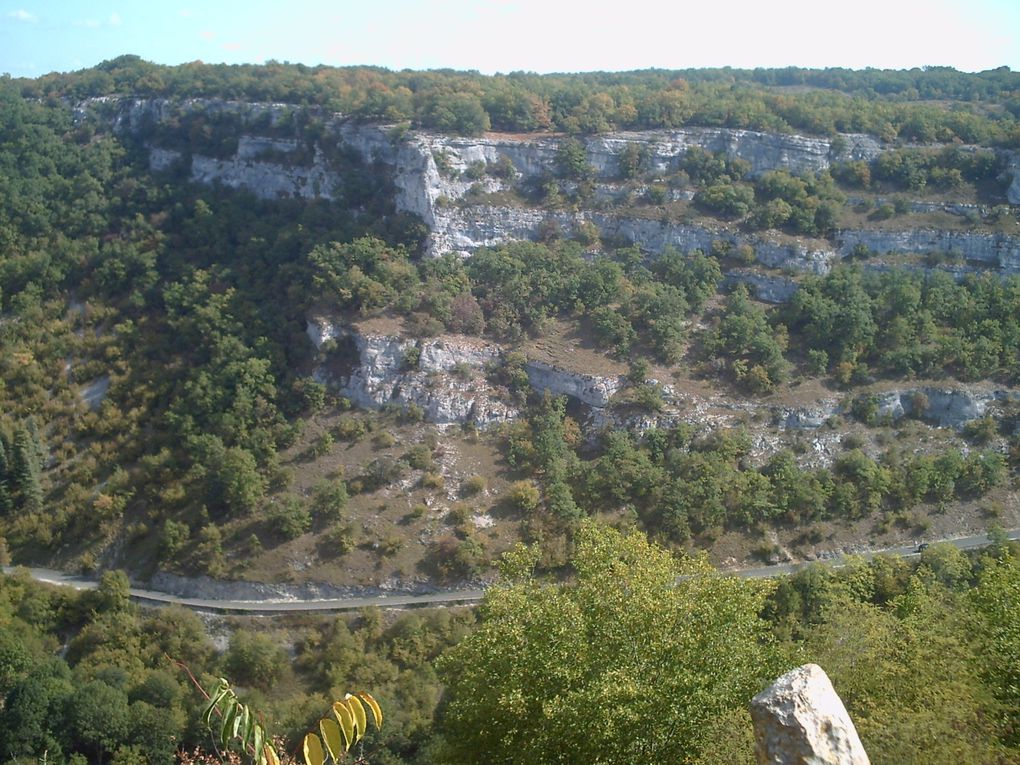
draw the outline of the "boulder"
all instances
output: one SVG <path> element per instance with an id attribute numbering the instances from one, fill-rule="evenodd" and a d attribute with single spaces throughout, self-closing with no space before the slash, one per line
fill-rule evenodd
<path id="1" fill-rule="evenodd" d="M 816 664 L 806 664 L 785 674 L 751 701 L 751 707 L 756 743 L 756 753 L 758 765 L 871 765 L 851 719 L 825 672 Z"/>

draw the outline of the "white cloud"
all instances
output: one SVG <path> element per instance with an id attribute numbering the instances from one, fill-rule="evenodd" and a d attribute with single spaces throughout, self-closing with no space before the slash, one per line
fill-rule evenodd
<path id="1" fill-rule="evenodd" d="M 189 18 L 193 15 L 191 9 L 185 8 L 179 11 L 178 15 L 183 18 Z"/>
<path id="2" fill-rule="evenodd" d="M 111 26 L 120 26 L 122 23 L 122 17 L 117 13 L 115 12 L 110 15 L 108 22 Z"/>
<path id="3" fill-rule="evenodd" d="M 75 27 L 91 29 L 99 28 L 101 26 L 100 22 L 94 19 L 84 19 L 86 20 L 76 21 L 72 22 Z"/>
<path id="4" fill-rule="evenodd" d="M 21 22 L 34 23 L 38 21 L 38 17 L 35 15 L 23 9 L 18 9 L 7 13 L 8 17 Z"/>

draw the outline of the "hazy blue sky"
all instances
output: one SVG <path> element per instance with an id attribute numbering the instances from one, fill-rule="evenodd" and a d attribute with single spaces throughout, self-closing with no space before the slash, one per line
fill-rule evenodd
<path id="1" fill-rule="evenodd" d="M 840 3 L 811 0 L 746 1 L 742 0 L 588 0 L 584 2 L 549 0 L 259 0 L 144 0 L 0 0 L 0 71 L 23 77 L 83 68 L 127 52 L 166 65 L 197 60 L 228 63 L 280 61 L 338 65 L 370 64 L 396 68 L 439 68 L 476 69 L 486 72 L 525 70 L 543 72 L 711 66 L 829 66 L 899 68 L 944 64 L 971 71 L 1006 65 L 1020 70 L 1020 0 L 858 0 Z"/>

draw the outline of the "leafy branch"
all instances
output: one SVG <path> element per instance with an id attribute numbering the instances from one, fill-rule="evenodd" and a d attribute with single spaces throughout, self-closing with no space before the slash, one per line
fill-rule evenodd
<path id="1" fill-rule="evenodd" d="M 258 765 L 281 765 L 281 760 L 264 727 L 259 721 L 263 716 L 241 702 L 227 680 L 219 677 L 217 686 L 211 694 L 206 691 L 187 666 L 167 656 L 171 663 L 184 670 L 193 684 L 207 701 L 202 716 L 202 723 L 213 733 L 216 744 L 226 750 L 239 743 L 241 751 Z M 353 746 L 362 740 L 368 729 L 369 712 L 377 729 L 382 727 L 383 713 L 377 701 L 368 692 L 356 692 L 334 702 L 329 713 L 317 722 L 321 737 L 312 731 L 305 735 L 302 748 L 306 765 L 326 765 L 327 761 L 339 765 Z M 214 716 L 218 717 L 218 725 L 214 726 Z"/>

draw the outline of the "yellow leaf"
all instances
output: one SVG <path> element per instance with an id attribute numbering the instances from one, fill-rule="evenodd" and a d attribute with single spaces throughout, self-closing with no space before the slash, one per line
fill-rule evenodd
<path id="1" fill-rule="evenodd" d="M 325 761 L 325 756 L 320 739 L 315 733 L 309 733 L 304 737 L 303 750 L 306 765 L 324 765 Z"/>
<path id="2" fill-rule="evenodd" d="M 346 741 L 346 748 L 350 748 L 356 742 L 355 733 L 355 725 L 353 716 L 345 704 L 340 701 L 333 703 L 333 711 L 337 718 Z"/>
<path id="3" fill-rule="evenodd" d="M 356 695 L 371 709 L 377 729 L 381 728 L 383 718 L 383 714 L 380 706 L 376 700 L 368 692 L 358 692 Z"/>
<path id="4" fill-rule="evenodd" d="M 263 750 L 263 752 L 265 759 L 267 765 L 280 765 L 280 760 L 274 748 L 270 745 L 266 744 Z"/>
<path id="5" fill-rule="evenodd" d="M 347 694 L 344 700 L 350 709 L 354 717 L 359 732 L 358 736 L 359 740 L 367 731 L 367 715 L 361 701 L 355 695 Z"/>
<path id="6" fill-rule="evenodd" d="M 335 762 L 339 762 L 344 753 L 345 749 L 343 743 L 343 734 L 338 724 L 335 720 L 328 718 L 324 718 L 320 720 L 319 726 L 322 736 L 330 755 Z"/>

